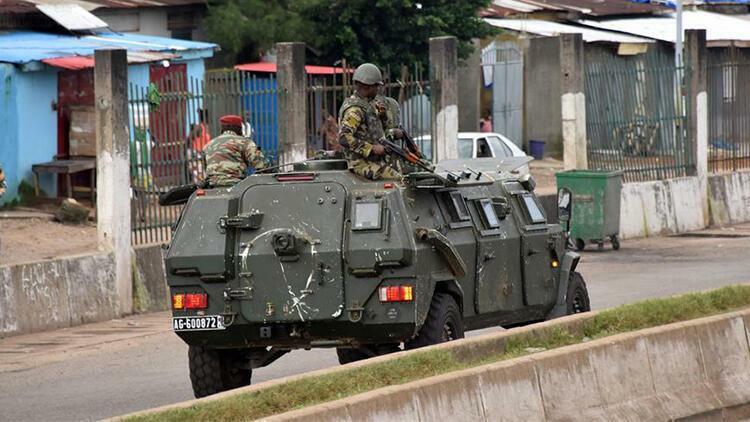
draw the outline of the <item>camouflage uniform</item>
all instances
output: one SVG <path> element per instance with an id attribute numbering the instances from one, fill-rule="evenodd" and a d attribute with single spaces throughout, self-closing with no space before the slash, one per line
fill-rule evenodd
<path id="1" fill-rule="evenodd" d="M 378 94 L 373 101 L 380 118 L 384 130 L 386 135 L 390 135 L 393 130 L 398 128 L 401 124 L 400 117 L 400 106 L 397 100 L 393 98 Z"/>
<path id="2" fill-rule="evenodd" d="M 1 197 L 5 194 L 7 186 L 6 184 L 4 171 L 3 170 L 2 165 L 0 165 L 0 197 Z"/>
<path id="3" fill-rule="evenodd" d="M 373 145 L 385 136 L 382 123 L 376 110 L 371 102 L 355 93 L 344 101 L 339 113 L 340 117 L 338 139 L 344 150 L 345 155 L 349 163 L 350 170 L 359 175 L 372 180 L 385 179 L 398 180 L 402 179 L 400 161 L 387 154 L 381 156 L 371 155 Z"/>
<path id="4" fill-rule="evenodd" d="M 203 149 L 206 162 L 206 179 L 211 186 L 231 186 L 245 178 L 249 167 L 259 170 L 266 167 L 266 163 L 262 153 L 252 140 L 238 135 L 231 131 L 226 131 L 212 141 Z"/>

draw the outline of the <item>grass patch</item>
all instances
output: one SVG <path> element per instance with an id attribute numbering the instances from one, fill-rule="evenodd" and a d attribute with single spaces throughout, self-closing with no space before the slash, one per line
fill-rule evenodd
<path id="1" fill-rule="evenodd" d="M 726 287 L 708 292 L 693 293 L 671 298 L 650 300 L 622 306 L 604 311 L 585 323 L 580 332 L 574 332 L 562 327 L 550 327 L 541 334 L 521 334 L 508 338 L 503 351 L 468 362 L 449 350 L 431 350 L 414 354 L 395 360 L 317 377 L 293 381 L 268 388 L 182 409 L 170 410 L 150 415 L 128 418 L 127 421 L 243 421 L 256 419 L 350 396 L 384 387 L 406 383 L 453 371 L 514 358 L 545 350 L 566 346 L 588 340 L 722 313 L 750 306 L 750 286 L 743 285 Z"/>

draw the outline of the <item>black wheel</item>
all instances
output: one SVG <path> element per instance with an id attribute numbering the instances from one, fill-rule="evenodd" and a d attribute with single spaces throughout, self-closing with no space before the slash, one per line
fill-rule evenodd
<path id="1" fill-rule="evenodd" d="M 578 251 L 583 251 L 585 248 L 586 244 L 585 240 L 580 238 L 576 238 L 575 241 L 575 246 Z"/>
<path id="2" fill-rule="evenodd" d="M 245 359 L 239 351 L 211 349 L 199 346 L 190 346 L 188 351 L 190 376 L 195 398 L 203 397 L 224 391 L 249 385 L 251 381 L 252 370 L 242 367 Z"/>
<path id="3" fill-rule="evenodd" d="M 610 237 L 610 238 L 613 249 L 614 250 L 619 250 L 620 248 L 620 244 L 619 237 L 616 235 L 614 235 Z"/>
<path id="4" fill-rule="evenodd" d="M 570 275 L 566 298 L 567 308 L 567 313 L 568 315 L 590 311 L 590 302 L 586 284 L 579 272 L 574 272 Z"/>
<path id="5" fill-rule="evenodd" d="M 383 344 L 379 345 L 370 345 L 359 348 L 338 348 L 336 349 L 339 362 L 341 365 L 366 359 L 386 354 L 397 352 L 401 350 L 398 344 Z"/>
<path id="6" fill-rule="evenodd" d="M 405 349 L 413 349 L 459 339 L 464 337 L 464 328 L 462 316 L 458 305 L 453 297 L 444 293 L 435 293 L 426 319 L 417 336 L 405 343 Z"/>

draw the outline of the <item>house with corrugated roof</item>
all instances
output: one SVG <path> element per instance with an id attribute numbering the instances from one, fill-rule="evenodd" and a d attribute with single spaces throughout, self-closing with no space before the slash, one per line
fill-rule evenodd
<path id="1" fill-rule="evenodd" d="M 8 189 L 0 204 L 19 199 L 19 185 L 24 181 L 33 186 L 36 175 L 40 191 L 50 196 L 75 196 L 76 186 L 92 186 L 93 171 L 85 171 L 95 153 L 94 140 L 94 104 L 93 56 L 96 49 L 122 48 L 127 50 L 129 85 L 131 89 L 146 90 L 153 82 L 176 75 L 184 80 L 191 78 L 202 79 L 205 72 L 204 61 L 212 56 L 217 48 L 215 44 L 136 34 L 126 34 L 113 31 L 108 24 L 77 5 L 43 4 L 35 5 L 35 12 L 30 12 L 23 1 L 0 2 L 0 90 L 3 94 L 0 98 L 0 159 L 6 174 Z M 46 167 L 38 165 L 56 163 Z"/>

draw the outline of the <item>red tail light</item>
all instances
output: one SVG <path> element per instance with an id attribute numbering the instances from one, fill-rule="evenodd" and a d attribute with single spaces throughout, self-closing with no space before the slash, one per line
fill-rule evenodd
<path id="1" fill-rule="evenodd" d="M 177 310 L 190 309 L 203 309 L 207 308 L 208 303 L 207 298 L 207 294 L 203 293 L 189 293 L 187 294 L 179 294 L 173 295 L 172 299 L 173 309 Z"/>
<path id="2" fill-rule="evenodd" d="M 379 292 L 379 300 L 382 302 L 404 302 L 413 301 L 413 287 L 410 285 L 404 285 L 400 286 L 390 286 L 380 287 Z"/>

